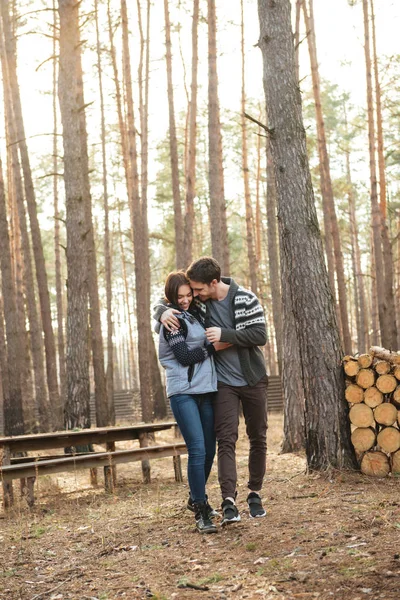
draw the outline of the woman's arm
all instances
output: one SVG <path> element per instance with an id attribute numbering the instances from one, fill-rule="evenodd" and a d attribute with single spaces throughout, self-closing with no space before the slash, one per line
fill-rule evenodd
<path id="1" fill-rule="evenodd" d="M 184 331 L 181 326 L 178 330 L 172 331 L 164 330 L 164 336 L 175 357 L 182 366 L 187 366 L 201 362 L 202 362 L 215 353 L 215 350 L 213 344 L 208 344 L 205 346 L 189 349 L 185 338 Z"/>

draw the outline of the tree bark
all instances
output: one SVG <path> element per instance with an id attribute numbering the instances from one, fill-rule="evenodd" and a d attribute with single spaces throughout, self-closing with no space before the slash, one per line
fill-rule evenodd
<path id="1" fill-rule="evenodd" d="M 357 464 L 350 438 L 350 428 L 347 416 L 348 407 L 344 398 L 344 378 L 341 362 L 340 336 L 336 321 L 334 303 L 324 260 L 307 155 L 305 135 L 301 112 L 301 101 L 295 69 L 295 61 L 291 23 L 291 9 L 289 0 L 257 0 L 261 30 L 259 44 L 262 51 L 264 66 L 264 84 L 268 121 L 271 132 L 271 151 L 276 177 L 280 239 L 282 288 L 284 283 L 289 286 L 299 351 L 305 402 L 305 421 L 307 462 L 310 469 L 323 470 L 330 468 L 356 468 Z"/>
<path id="2" fill-rule="evenodd" d="M 172 75 L 171 27 L 170 20 L 168 0 L 164 0 L 165 33 L 166 43 L 166 59 L 167 71 L 168 93 L 169 121 L 169 132 L 170 154 L 174 216 L 175 238 L 175 260 L 176 268 L 180 269 L 186 266 L 184 262 L 183 237 L 184 231 L 183 224 L 180 189 L 178 155 L 175 116 L 174 99 Z"/>
<path id="3" fill-rule="evenodd" d="M 386 180 L 385 167 L 384 142 L 382 116 L 382 110 L 381 89 L 379 76 L 376 43 L 375 20 L 373 0 L 370 0 L 373 50 L 374 75 L 375 85 L 376 109 L 377 139 L 378 168 L 379 172 L 379 203 L 381 212 L 382 226 L 382 232 L 383 258 L 385 273 L 385 300 L 387 307 L 387 314 L 388 336 L 391 342 L 391 347 L 396 349 L 397 341 L 397 331 L 395 303 L 393 289 L 393 263 L 392 248 L 389 236 L 389 230 L 387 221 Z"/>
<path id="4" fill-rule="evenodd" d="M 194 207 L 194 201 L 196 190 L 196 148 L 197 124 L 198 62 L 198 33 L 199 11 L 199 0 L 194 0 L 193 5 L 192 28 L 192 72 L 189 112 L 189 137 L 187 149 L 186 190 L 184 228 L 184 266 L 188 267 L 193 258 L 193 234 L 195 214 Z"/>
<path id="5" fill-rule="evenodd" d="M 220 263 L 222 271 L 225 275 L 229 274 L 229 252 L 224 185 L 222 142 L 220 115 L 220 109 L 218 92 L 217 57 L 216 32 L 216 11 L 215 0 L 208 0 L 208 110 L 209 174 L 210 216 L 211 242 L 213 256 Z"/>
<path id="6" fill-rule="evenodd" d="M 64 178 L 66 199 L 67 263 L 68 276 L 67 295 L 67 399 L 65 409 L 65 424 L 67 429 L 78 427 L 90 427 L 90 417 L 89 400 L 90 396 L 88 346 L 88 287 L 87 258 L 87 229 L 84 199 L 84 160 L 82 156 L 81 129 L 79 113 L 82 108 L 79 91 L 80 57 L 79 25 L 78 10 L 79 3 L 74 0 L 59 0 L 60 36 L 59 98 L 63 132 L 64 162 Z"/>
<path id="7" fill-rule="evenodd" d="M 5 435 L 20 435 L 24 433 L 24 427 L 22 405 L 22 398 L 20 378 L 21 366 L 21 355 L 20 340 L 17 317 L 15 290 L 12 275 L 12 266 L 4 187 L 1 158 L 0 160 L 0 259 L 2 292 L 4 307 L 4 315 L 7 345 L 7 363 L 8 393 L 4 397 L 4 429 Z"/>
<path id="8" fill-rule="evenodd" d="M 42 321 L 43 326 L 47 376 L 47 383 L 49 391 L 49 398 L 51 407 L 59 407 L 60 401 L 57 374 L 57 366 L 54 334 L 52 324 L 52 319 L 47 277 L 43 248 L 37 212 L 36 202 L 23 119 L 17 75 L 15 38 L 11 29 L 8 0 L 1 0 L 1 10 L 4 32 L 6 53 L 16 127 L 16 134 L 21 157 L 21 162 L 24 179 L 25 193 L 29 216 L 33 251 L 35 262 Z"/>
<path id="9" fill-rule="evenodd" d="M 368 0 L 363 0 L 364 30 L 364 45 L 366 72 L 367 90 L 368 126 L 369 150 L 370 182 L 370 190 L 372 219 L 373 241 L 375 264 L 375 271 L 377 294 L 379 320 L 381 336 L 381 343 L 386 347 L 392 347 L 392 339 L 390 333 L 391 326 L 388 322 L 388 318 L 387 305 L 385 295 L 385 278 L 382 248 L 381 227 L 381 211 L 378 203 L 377 184 L 375 153 L 375 130 L 372 81 L 369 25 Z"/>
<path id="10" fill-rule="evenodd" d="M 114 361 L 113 352 L 113 330 L 112 307 L 112 263 L 110 247 L 109 203 L 108 196 L 108 184 L 106 142 L 105 113 L 104 104 L 103 80 L 98 12 L 98 0 L 95 0 L 96 45 L 97 53 L 97 64 L 99 80 L 100 111 L 101 125 L 102 172 L 103 199 L 104 207 L 104 251 L 106 295 L 107 327 L 107 357 L 106 380 L 106 387 L 108 411 L 108 424 L 115 424 L 114 389 L 114 382 L 113 365 Z"/>
<path id="11" fill-rule="evenodd" d="M 303 9 L 308 37 L 307 36 L 310 59 L 315 103 L 319 158 L 320 163 L 321 185 L 321 190 L 328 209 L 330 221 L 335 261 L 335 268 L 336 272 L 339 301 L 340 319 L 345 353 L 351 353 L 352 347 L 348 316 L 346 286 L 342 251 L 338 223 L 335 206 L 330 170 L 330 164 L 325 129 L 325 124 L 322 109 L 320 89 L 320 81 L 318 65 L 316 42 L 315 26 L 313 12 L 313 0 L 309 0 L 309 13 L 307 10 L 307 4 L 305 0 L 303 2 Z"/>
<path id="12" fill-rule="evenodd" d="M 244 21 L 243 0 L 241 0 L 241 76 L 242 80 L 241 93 L 241 120 L 242 142 L 242 166 L 244 186 L 245 213 L 246 217 L 246 240 L 250 282 L 250 288 L 256 295 L 258 291 L 257 280 L 257 260 L 255 250 L 254 238 L 253 231 L 254 233 L 253 211 L 251 199 L 249 175 L 247 137 L 247 123 L 245 115 L 246 109 L 245 69 L 244 27 Z"/>

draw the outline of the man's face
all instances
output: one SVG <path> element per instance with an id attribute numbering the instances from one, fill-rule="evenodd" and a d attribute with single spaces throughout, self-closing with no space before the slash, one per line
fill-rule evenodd
<path id="1" fill-rule="evenodd" d="M 190 279 L 190 285 L 193 291 L 193 297 L 197 297 L 203 302 L 209 299 L 212 299 L 216 297 L 216 288 L 217 280 L 213 280 L 210 284 L 208 284 L 201 282 L 197 282 Z"/>

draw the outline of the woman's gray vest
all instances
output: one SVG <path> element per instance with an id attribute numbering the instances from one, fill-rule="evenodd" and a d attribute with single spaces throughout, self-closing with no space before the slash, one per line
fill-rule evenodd
<path id="1" fill-rule="evenodd" d="M 217 377 L 213 357 L 208 357 L 203 361 L 188 367 L 179 363 L 164 337 L 164 327 L 161 326 L 159 338 L 159 358 L 160 362 L 166 371 L 166 387 L 167 397 L 177 394 L 185 393 L 188 394 L 202 394 L 217 391 Z M 190 350 L 199 347 L 205 346 L 206 337 L 204 328 L 194 317 L 192 323 L 186 318 L 187 330 L 186 344 Z"/>

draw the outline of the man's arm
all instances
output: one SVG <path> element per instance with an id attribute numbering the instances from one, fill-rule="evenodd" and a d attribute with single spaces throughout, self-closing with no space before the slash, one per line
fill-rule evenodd
<path id="1" fill-rule="evenodd" d="M 164 325 L 165 328 L 169 331 L 174 331 L 180 327 L 178 319 L 175 316 L 175 314 L 179 314 L 180 311 L 167 307 L 166 303 L 163 299 L 159 299 L 161 300 L 153 307 L 153 318 L 158 322 Z"/>
<path id="2" fill-rule="evenodd" d="M 233 329 L 214 327 L 207 328 L 206 332 L 206 336 L 209 341 L 214 343 L 220 341 L 243 347 L 262 346 L 266 344 L 267 339 L 265 323 L 260 323 L 238 331 Z"/>

